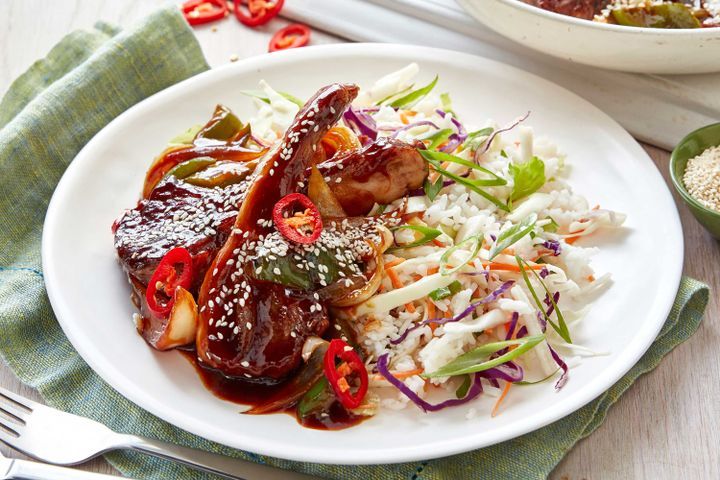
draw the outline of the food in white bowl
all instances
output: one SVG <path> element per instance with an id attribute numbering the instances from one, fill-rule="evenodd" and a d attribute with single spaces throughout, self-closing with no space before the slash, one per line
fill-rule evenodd
<path id="1" fill-rule="evenodd" d="M 305 103 L 264 83 L 255 95 L 259 112 L 246 123 L 220 105 L 206 125 L 192 128 L 177 138 L 157 157 L 146 174 L 141 201 L 113 224 L 117 254 L 132 286 L 138 332 L 155 350 L 185 349 L 206 384 L 218 395 L 251 405 L 246 414 L 292 412 L 303 426 L 331 429 L 349 427 L 389 409 L 418 408 L 420 414 L 463 406 L 475 416 L 474 400 L 483 394 L 498 397 L 493 407 L 479 414 L 496 415 L 513 385 L 547 382 L 547 388 L 561 389 L 568 380 L 570 367 L 592 352 L 572 341 L 573 330 L 611 278 L 608 272 L 597 277 L 589 262 L 595 249 L 573 244 L 601 230 L 621 227 L 625 216 L 590 204 L 564 180 L 568 170 L 564 156 L 547 138 L 535 138 L 525 115 L 503 128 L 488 120 L 484 125 L 468 126 L 454 113 L 449 94 L 436 92 L 437 77 L 427 85 L 414 85 L 418 65 L 413 64 L 380 79 L 365 91 L 352 84 L 328 84 Z"/>
<path id="2" fill-rule="evenodd" d="M 712 59 L 720 57 L 720 31 L 717 27 L 720 11 L 720 4 L 715 0 L 704 2 L 675 2 L 671 5 L 667 1 L 600 0 L 457 0 L 460 5 L 478 21 L 508 38 L 537 51 L 573 62 L 596 67 L 630 72 L 664 74 L 694 74 L 720 71 L 720 64 Z"/>
<path id="3" fill-rule="evenodd" d="M 573 17 L 602 23 L 645 28 L 660 28 L 681 29 L 720 27 L 720 3 L 716 0 L 686 0 L 682 1 L 674 0 L 518 0 L 531 5 L 553 12 Z"/>

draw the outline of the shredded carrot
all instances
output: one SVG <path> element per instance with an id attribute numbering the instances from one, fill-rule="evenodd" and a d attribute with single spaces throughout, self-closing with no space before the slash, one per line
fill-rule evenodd
<path id="1" fill-rule="evenodd" d="M 493 262 L 483 262 L 483 268 L 486 268 L 492 271 L 507 271 L 520 272 L 520 267 L 517 265 L 508 264 Z M 534 270 L 541 270 L 544 266 L 541 264 L 537 264 L 535 265 L 530 265 L 530 268 Z"/>
<path id="2" fill-rule="evenodd" d="M 485 328 L 484 332 L 487 336 L 488 334 L 489 336 L 493 334 L 493 330 L 490 328 L 486 329 Z"/>
<path id="3" fill-rule="evenodd" d="M 435 304 L 431 301 L 433 300 L 428 299 L 426 303 L 426 307 L 428 314 L 428 318 L 435 318 L 436 311 Z"/>
<path id="4" fill-rule="evenodd" d="M 511 382 L 507 382 L 500 396 L 496 402 L 492 410 L 491 417 L 495 417 L 498 413 L 498 412 L 500 405 L 506 396 L 512 384 Z"/>
<path id="5" fill-rule="evenodd" d="M 408 117 L 412 117 L 416 115 L 416 112 L 412 111 L 402 111 L 400 114 L 400 118 L 402 122 L 402 123 L 408 125 L 409 121 Z"/>
<path id="6" fill-rule="evenodd" d="M 572 245 L 573 244 L 581 237 L 578 234 L 577 236 L 573 236 L 571 237 L 565 238 L 565 243 Z"/>
<path id="7" fill-rule="evenodd" d="M 397 258 L 385 264 L 385 270 L 391 269 L 392 268 L 404 262 L 406 260 L 402 258 Z"/>
<path id="8" fill-rule="evenodd" d="M 439 267 L 437 266 L 432 266 L 427 269 L 427 273 L 428 275 L 432 275 L 438 272 L 439 271 Z"/>
<path id="9" fill-rule="evenodd" d="M 342 362 L 337 368 L 338 375 L 341 377 L 344 377 L 351 374 L 352 370 L 350 366 L 345 362 Z"/>
<path id="10" fill-rule="evenodd" d="M 596 280 L 595 279 L 594 275 L 591 274 L 586 277 L 588 281 L 592 282 Z"/>
<path id="11" fill-rule="evenodd" d="M 404 286 L 398 276 L 396 272 L 391 268 L 386 270 L 386 273 L 390 279 L 393 286 L 396 289 L 402 288 Z M 410 302 L 405 304 L 406 310 L 411 313 L 415 313 L 416 310 L 414 305 Z"/>
<path id="12" fill-rule="evenodd" d="M 416 375 L 420 375 L 424 372 L 424 368 L 417 368 L 412 370 L 399 372 L 393 372 L 393 376 L 403 379 L 406 378 Z"/>
<path id="13" fill-rule="evenodd" d="M 349 391 L 350 387 L 345 377 L 340 377 L 337 381 L 336 383 L 339 388 L 340 392 L 344 392 Z"/>
<path id="14" fill-rule="evenodd" d="M 444 248 L 445 246 L 444 244 L 435 238 L 431 241 L 434 242 L 432 243 L 439 247 Z"/>

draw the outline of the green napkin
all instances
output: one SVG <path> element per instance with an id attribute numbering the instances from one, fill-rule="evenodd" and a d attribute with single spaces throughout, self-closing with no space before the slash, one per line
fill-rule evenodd
<path id="1" fill-rule="evenodd" d="M 579 439 L 591 434 L 602 422 L 609 408 L 640 375 L 654 368 L 670 350 L 690 337 L 697 328 L 709 297 L 706 285 L 684 277 L 672 311 L 658 339 L 635 367 L 606 393 L 572 415 L 542 429 L 503 444 L 443 459 L 394 465 L 349 467 L 295 463 L 241 452 L 205 440 L 171 426 L 123 398 L 96 375 L 75 352 L 55 320 L 44 288 L 40 257 L 40 243 L 44 213 L 52 193 L 66 166 L 95 133 L 127 108 L 158 91 L 209 68 L 193 35 L 175 8 L 156 12 L 141 24 L 123 33 L 102 23 L 93 30 L 71 33 L 13 84 L 0 105 L 0 226 L 0 353 L 21 380 L 38 389 L 49 405 L 101 421 L 115 430 L 142 435 L 331 478 L 344 479 L 459 479 L 463 478 L 522 479 L 544 478 Z M 128 477 L 153 479 L 208 478 L 172 463 L 133 453 L 112 453 L 106 458 Z"/>

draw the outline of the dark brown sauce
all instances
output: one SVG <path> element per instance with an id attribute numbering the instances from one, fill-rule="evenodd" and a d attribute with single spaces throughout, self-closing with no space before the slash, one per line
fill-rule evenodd
<path id="1" fill-rule="evenodd" d="M 218 398 L 242 405 L 255 406 L 272 396 L 282 388 L 284 384 L 268 385 L 247 382 L 240 379 L 227 377 L 217 370 L 209 369 L 198 362 L 196 352 L 192 350 L 178 350 L 194 367 L 205 387 Z M 369 417 L 353 415 L 344 408 L 336 401 L 330 408 L 327 416 L 314 416 L 303 419 L 297 418 L 295 406 L 279 412 L 291 415 L 304 427 L 321 430 L 338 430 L 347 428 L 358 424 Z"/>

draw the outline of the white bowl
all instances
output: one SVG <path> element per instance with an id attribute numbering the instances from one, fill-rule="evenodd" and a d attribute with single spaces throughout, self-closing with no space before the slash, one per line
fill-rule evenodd
<path id="1" fill-rule="evenodd" d="M 524 3 L 520 0 L 456 0 L 460 5 L 476 19 L 495 31 L 521 44 L 547 54 L 573 62 L 604 68 L 631 72 L 665 74 L 694 74 L 720 71 L 720 28 L 682 29 L 674 30 L 630 27 L 599 23 L 550 12 Z"/>

